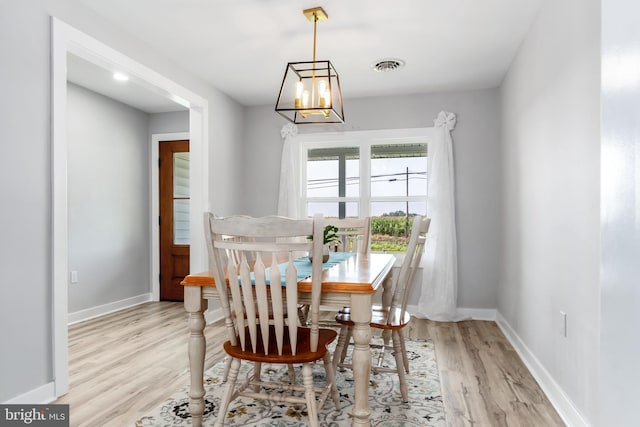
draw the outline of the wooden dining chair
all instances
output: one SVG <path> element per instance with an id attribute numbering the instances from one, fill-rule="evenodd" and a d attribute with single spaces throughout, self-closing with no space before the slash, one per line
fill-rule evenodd
<path id="1" fill-rule="evenodd" d="M 210 259 L 213 254 L 211 223 L 210 219 L 215 217 L 214 214 L 207 212 L 204 217 L 204 227 L 206 235 L 206 240 L 208 252 Z M 243 241 L 253 241 L 253 239 L 242 236 L 223 236 L 222 239 L 229 241 L 234 241 L 238 242 Z M 226 362 L 221 381 L 226 382 L 232 359 L 228 358 Z M 240 261 L 240 255 L 237 251 L 227 250 L 226 253 L 227 257 L 232 257 L 238 265 Z M 235 330 L 232 322 L 227 322 L 226 328 L 230 337 L 235 336 Z M 295 371 L 293 366 L 289 365 L 288 371 L 291 383 L 295 381 Z M 256 362 L 255 367 L 256 371 L 260 371 L 260 364 Z M 250 265 L 255 261 L 252 257 L 247 259 Z M 248 258 L 254 255 L 252 254 L 247 254 Z M 235 312 L 232 310 L 232 316 L 235 316 Z M 285 311 L 284 315 L 286 319 L 287 314 Z M 272 315 L 270 313 L 270 319 L 272 319 Z"/>
<path id="2" fill-rule="evenodd" d="M 243 216 L 219 218 L 209 214 L 210 264 L 221 303 L 229 338 L 223 347 L 231 361 L 225 389 L 220 405 L 216 426 L 223 426 L 231 401 L 240 396 L 296 404 L 306 404 L 310 426 L 318 426 L 318 412 L 330 393 L 338 409 L 339 397 L 335 382 L 335 372 L 326 346 L 337 338 L 335 330 L 319 328 L 318 324 L 322 267 L 322 238 L 323 226 L 322 215 L 317 215 L 312 219 L 299 220 L 281 217 L 254 218 Z M 297 296 L 298 268 L 294 260 L 298 253 L 312 252 L 314 261 L 303 260 L 311 267 L 312 286 L 309 327 L 299 327 L 297 320 Z M 289 365 L 302 364 L 302 385 L 289 382 L 262 380 L 260 373 L 262 363 Z M 317 361 L 324 362 L 326 378 L 323 384 L 314 386 L 311 364 Z M 237 384 L 241 361 L 254 362 L 254 368 L 243 383 Z M 310 235 L 315 236 L 312 242 L 305 238 Z M 273 390 L 285 390 L 285 393 L 277 393 Z"/>
<path id="3" fill-rule="evenodd" d="M 429 218 L 418 216 L 414 216 L 407 250 L 398 274 L 392 284 L 391 301 L 387 304 L 372 306 L 371 321 L 370 326 L 383 331 L 384 344 L 378 346 L 380 351 L 377 363 L 371 366 L 373 372 L 394 372 L 398 374 L 402 399 L 404 403 L 408 401 L 408 387 L 404 373 L 409 373 L 409 365 L 405 345 L 404 329 L 410 321 L 410 315 L 406 309 L 412 286 L 423 253 L 430 222 Z M 351 311 L 349 307 L 345 307 L 338 312 L 335 319 L 341 326 L 340 334 L 334 354 L 333 361 L 334 368 L 340 367 L 352 367 L 344 362 L 347 353 L 346 348 L 350 345 L 352 330 L 354 324 L 351 318 Z M 395 359 L 395 367 L 389 368 L 382 366 L 384 354 L 386 349 L 393 350 Z M 390 331 L 393 346 L 389 346 L 388 337 Z"/>
<path id="4" fill-rule="evenodd" d="M 336 233 L 342 242 L 337 248 L 338 251 L 360 253 L 369 253 L 370 231 L 370 217 L 364 218 L 345 218 L 341 219 L 335 218 L 324 218 L 325 226 L 331 225 L 339 229 Z"/>
<path id="5" fill-rule="evenodd" d="M 332 225 L 337 228 L 337 234 L 341 243 L 333 250 L 341 252 L 368 253 L 370 245 L 370 217 L 360 218 L 338 218 L 324 217 L 324 226 Z M 300 321 L 303 326 L 307 321 L 309 307 L 305 304 L 300 304 L 298 308 L 298 314 Z"/>

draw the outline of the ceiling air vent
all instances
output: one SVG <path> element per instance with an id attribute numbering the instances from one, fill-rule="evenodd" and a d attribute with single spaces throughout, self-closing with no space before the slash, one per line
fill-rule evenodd
<path id="1" fill-rule="evenodd" d="M 386 72 L 395 71 L 404 67 L 405 63 L 404 61 L 397 59 L 383 59 L 372 64 L 371 67 L 374 71 L 379 72 Z"/>

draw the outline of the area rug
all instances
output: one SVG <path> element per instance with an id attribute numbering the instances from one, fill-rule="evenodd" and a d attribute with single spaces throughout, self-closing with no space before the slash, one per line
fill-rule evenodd
<path id="1" fill-rule="evenodd" d="M 370 380 L 369 395 L 369 403 L 371 410 L 371 426 L 378 427 L 405 426 L 409 427 L 426 426 L 445 427 L 445 418 L 437 365 L 432 341 L 407 341 L 406 345 L 411 371 L 407 378 L 409 389 L 409 403 L 401 402 L 398 379 L 396 374 L 372 373 Z M 308 421 L 305 407 L 289 404 L 260 401 L 244 398 L 238 398 L 230 404 L 225 426 L 300 427 L 308 425 Z M 188 408 L 188 386 L 171 395 L 160 407 L 151 413 L 142 417 L 134 423 L 135 427 L 158 427 L 191 426 L 191 419 Z M 336 411 L 330 396 L 319 413 L 320 426 L 347 426 L 351 424 L 351 415 L 354 405 L 354 395 L 352 371 L 346 369 L 337 371 L 336 379 L 341 401 L 341 409 Z M 203 426 L 212 426 L 216 419 L 220 400 L 224 387 L 221 379 L 224 371 L 225 361 L 221 361 L 205 372 L 205 411 L 203 419 Z M 263 365 L 262 378 L 273 376 L 288 378 L 286 366 L 271 365 L 267 366 Z M 242 363 L 239 378 L 243 378 L 252 368 L 252 363 Z M 324 367 L 317 363 L 314 367 L 314 375 L 324 379 Z M 389 351 L 385 356 L 385 365 L 394 366 L 395 360 Z"/>

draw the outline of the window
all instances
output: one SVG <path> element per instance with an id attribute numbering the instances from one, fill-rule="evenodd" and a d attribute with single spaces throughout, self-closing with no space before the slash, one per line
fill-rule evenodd
<path id="1" fill-rule="evenodd" d="M 418 129 L 377 132 L 356 132 L 325 136 L 325 140 L 302 142 L 302 148 L 304 185 L 302 189 L 304 210 L 309 217 L 319 211 L 326 217 L 371 217 L 371 251 L 402 252 L 406 249 L 412 216 L 426 214 L 428 172 L 427 167 L 428 141 L 431 129 Z"/>

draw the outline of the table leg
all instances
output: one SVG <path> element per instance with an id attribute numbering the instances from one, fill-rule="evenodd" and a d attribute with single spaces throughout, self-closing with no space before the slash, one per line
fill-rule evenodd
<path id="1" fill-rule="evenodd" d="M 354 322 L 353 331 L 354 348 L 352 359 L 354 378 L 355 397 L 352 426 L 370 426 L 369 415 L 370 417 L 370 410 L 368 400 L 368 392 L 369 380 L 371 369 L 371 354 L 370 347 L 371 331 L 370 327 L 372 298 L 371 294 L 352 294 L 351 299 L 351 318 Z"/>
<path id="2" fill-rule="evenodd" d="M 192 418 L 192 426 L 199 427 L 202 425 L 202 419 L 204 411 L 204 398 L 205 392 L 203 384 L 204 364 L 206 345 L 204 334 L 204 330 L 206 323 L 204 317 L 204 312 L 207 307 L 207 300 L 203 299 L 202 292 L 202 288 L 198 286 L 184 286 L 184 301 L 185 309 L 188 314 L 188 326 L 190 335 L 188 347 L 190 374 L 190 386 L 189 395 L 190 399 L 189 408 Z"/>

